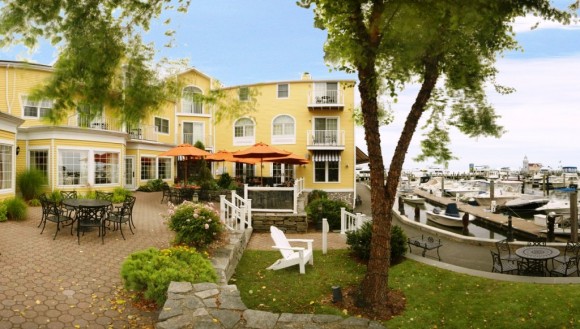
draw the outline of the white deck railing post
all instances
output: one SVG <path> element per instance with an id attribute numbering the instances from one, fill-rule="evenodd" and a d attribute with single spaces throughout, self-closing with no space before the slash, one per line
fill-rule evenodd
<path id="1" fill-rule="evenodd" d="M 323 254 L 326 254 L 327 252 L 328 242 L 328 238 L 329 226 L 328 222 L 326 218 L 323 218 L 322 221 L 322 250 Z"/>
<path id="2" fill-rule="evenodd" d="M 252 199 L 246 199 L 246 203 L 247 211 L 246 215 L 248 226 L 250 229 L 252 226 Z"/>
<path id="3" fill-rule="evenodd" d="M 347 225 L 346 220 L 346 211 L 344 207 L 341 207 L 341 225 L 340 234 L 345 234 L 346 232 Z"/>
<path id="4" fill-rule="evenodd" d="M 226 209 L 225 200 L 225 195 L 220 195 L 220 219 L 224 224 L 225 222 L 225 213 Z"/>

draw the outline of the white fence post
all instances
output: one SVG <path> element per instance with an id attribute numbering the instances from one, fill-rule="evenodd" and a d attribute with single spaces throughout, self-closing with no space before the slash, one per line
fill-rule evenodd
<path id="1" fill-rule="evenodd" d="M 341 225 L 340 234 L 345 234 L 346 230 L 346 225 L 347 227 L 346 220 L 346 211 L 344 207 L 341 207 Z"/>
<path id="2" fill-rule="evenodd" d="M 327 254 L 328 243 L 327 239 L 328 239 L 329 226 L 328 222 L 326 218 L 323 218 L 322 221 L 322 250 L 323 254 Z"/>
<path id="3" fill-rule="evenodd" d="M 248 184 L 244 184 L 244 200 L 247 200 L 248 198 Z"/>
<path id="4" fill-rule="evenodd" d="M 356 213 L 356 224 L 355 229 L 357 230 L 361 228 L 363 221 L 362 223 L 362 219 L 363 215 L 360 213 Z"/>
<path id="5" fill-rule="evenodd" d="M 246 199 L 246 216 L 249 229 L 250 228 L 252 227 L 252 200 L 250 199 Z"/>
<path id="6" fill-rule="evenodd" d="M 297 207 L 298 197 L 298 186 L 295 184 L 293 188 L 293 213 L 295 214 L 297 213 L 298 205 Z"/>
<path id="7" fill-rule="evenodd" d="M 220 221 L 221 219 L 222 223 L 225 223 L 225 208 L 226 210 L 225 203 L 225 195 L 220 195 Z"/>

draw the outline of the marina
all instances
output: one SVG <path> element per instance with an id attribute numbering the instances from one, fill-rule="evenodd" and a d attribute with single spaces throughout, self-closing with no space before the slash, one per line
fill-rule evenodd
<path id="1" fill-rule="evenodd" d="M 463 202 L 457 202 L 457 207 L 460 212 L 467 213 L 476 219 L 469 222 L 469 235 L 488 238 L 500 238 L 505 235 L 508 230 L 510 216 L 498 213 L 493 213 L 487 207 L 471 205 Z M 533 239 L 539 237 L 545 237 L 546 233 L 546 226 L 538 225 L 534 220 L 526 219 L 514 216 L 511 216 L 511 225 L 514 236 L 520 240 Z M 426 207 L 422 212 L 425 213 L 425 210 L 434 206 L 444 208 L 451 203 L 456 203 L 455 198 L 438 196 L 419 189 L 415 189 L 414 193 L 427 200 Z M 404 210 L 408 217 L 411 219 L 416 211 L 412 206 L 406 206 Z M 461 234 L 463 228 L 459 227 L 450 231 Z M 567 237 L 559 235 L 555 238 L 561 241 L 565 241 Z"/>

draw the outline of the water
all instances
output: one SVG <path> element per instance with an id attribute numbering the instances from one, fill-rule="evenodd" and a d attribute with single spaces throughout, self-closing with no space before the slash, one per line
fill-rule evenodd
<path id="1" fill-rule="evenodd" d="M 467 235 L 473 237 L 491 239 L 500 240 L 506 238 L 505 233 L 495 228 L 483 227 L 484 224 L 477 220 L 469 222 L 468 229 L 469 233 Z M 431 210 L 436 207 L 428 202 L 426 200 L 425 205 L 419 206 L 420 210 L 419 222 L 424 224 L 458 234 L 464 235 L 461 228 L 453 228 L 437 224 L 427 220 L 426 215 L 426 211 Z M 415 220 L 415 206 L 410 204 L 404 203 L 404 207 L 405 215 L 411 220 Z"/>

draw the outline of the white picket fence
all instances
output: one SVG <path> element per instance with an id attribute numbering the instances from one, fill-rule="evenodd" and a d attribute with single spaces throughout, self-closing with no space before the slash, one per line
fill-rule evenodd
<path id="1" fill-rule="evenodd" d="M 225 195 L 220 195 L 220 219 L 227 229 L 234 230 L 243 230 L 247 228 L 252 227 L 251 222 L 251 199 L 245 200 L 235 194 L 235 191 L 232 191 L 232 201 L 227 200 Z"/>
<path id="2" fill-rule="evenodd" d="M 340 234 L 346 234 L 346 232 L 358 230 L 365 222 L 370 221 L 370 218 L 366 217 L 366 215 L 359 213 L 354 214 L 349 212 L 343 207 L 341 209 L 341 227 Z"/>

